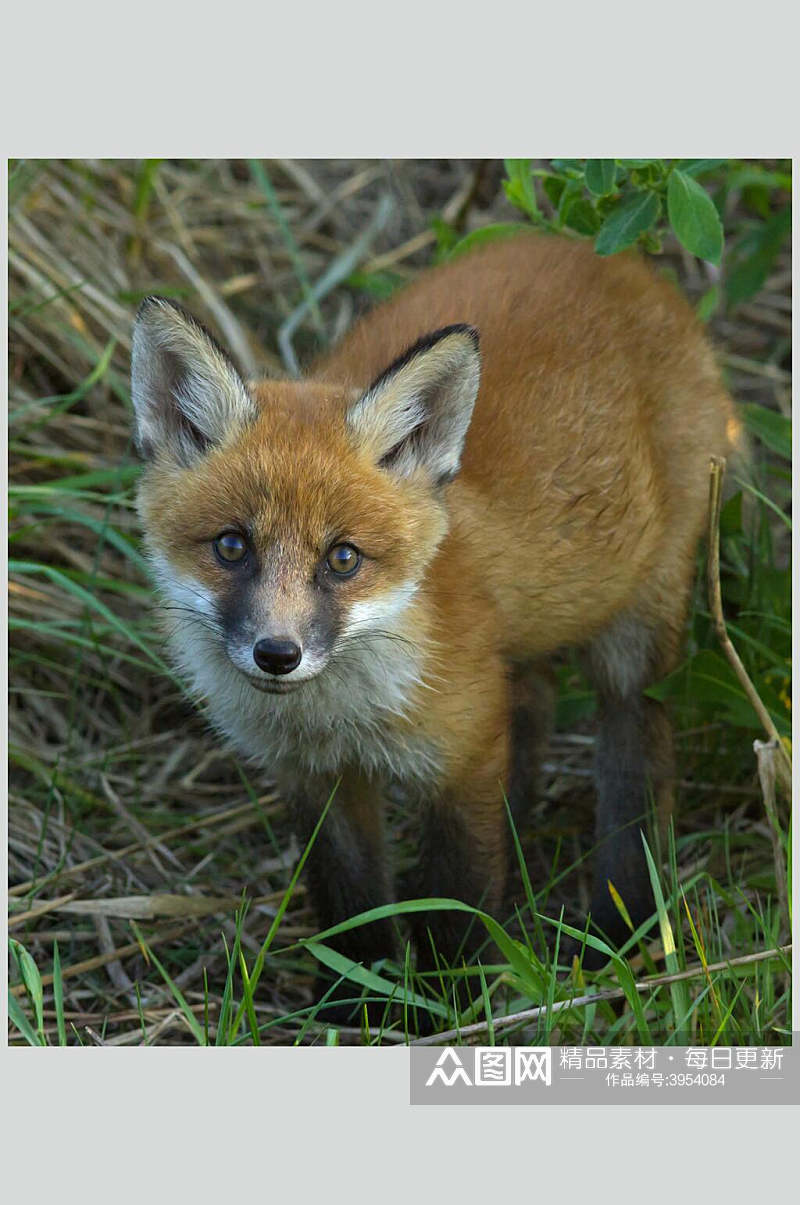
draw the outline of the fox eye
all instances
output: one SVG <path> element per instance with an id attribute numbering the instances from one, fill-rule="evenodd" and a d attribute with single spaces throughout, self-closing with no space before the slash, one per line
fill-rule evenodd
<path id="1" fill-rule="evenodd" d="M 234 532 L 224 532 L 213 541 L 213 548 L 218 558 L 223 564 L 228 565 L 242 561 L 247 554 L 248 548 L 245 539 L 240 535 Z"/>
<path id="2" fill-rule="evenodd" d="M 328 566 L 338 577 L 349 577 L 355 573 L 361 562 L 361 554 L 356 548 L 348 544 L 337 544 L 329 550 L 326 560 Z"/>

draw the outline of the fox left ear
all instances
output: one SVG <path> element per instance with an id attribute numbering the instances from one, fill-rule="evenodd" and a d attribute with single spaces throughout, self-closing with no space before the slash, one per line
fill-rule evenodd
<path id="1" fill-rule="evenodd" d="M 136 420 L 136 441 L 143 455 L 150 456 L 162 451 L 184 464 L 189 464 L 210 447 L 220 443 L 234 428 L 257 417 L 257 410 L 232 362 L 203 327 L 180 307 L 162 297 L 148 297 L 141 304 L 134 324 L 131 363 L 132 397 Z"/>
<path id="2" fill-rule="evenodd" d="M 457 472 L 479 385 L 480 359 L 478 333 L 472 326 L 452 325 L 422 338 L 384 371 L 347 413 L 347 422 L 359 446 L 368 452 L 379 465 L 401 476 L 408 476 L 420 467 L 426 470 L 437 484 L 449 481 Z"/>

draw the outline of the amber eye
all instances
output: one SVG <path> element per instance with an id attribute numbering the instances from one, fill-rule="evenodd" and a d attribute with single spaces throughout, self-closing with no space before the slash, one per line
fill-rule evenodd
<path id="1" fill-rule="evenodd" d="M 361 562 L 361 555 L 356 548 L 348 544 L 339 544 L 332 547 L 327 556 L 327 564 L 334 573 L 340 577 L 352 576 L 358 568 Z"/>
<path id="2" fill-rule="evenodd" d="M 242 561 L 246 555 L 248 550 L 246 541 L 242 536 L 234 532 L 226 532 L 217 537 L 213 542 L 213 548 L 218 558 L 227 565 Z"/>

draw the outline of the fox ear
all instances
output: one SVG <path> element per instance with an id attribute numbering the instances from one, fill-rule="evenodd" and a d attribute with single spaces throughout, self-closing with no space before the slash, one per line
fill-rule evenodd
<path id="1" fill-rule="evenodd" d="M 367 451 L 379 465 L 400 476 L 408 476 L 419 468 L 426 470 L 437 484 L 449 481 L 457 472 L 479 385 L 480 365 L 478 332 L 468 325 L 452 325 L 425 336 L 385 370 L 348 412 L 347 421 L 359 447 Z"/>
<path id="2" fill-rule="evenodd" d="M 176 304 L 159 297 L 148 297 L 141 304 L 134 323 L 131 366 L 132 398 L 135 412 L 137 445 L 144 456 L 149 457 L 159 452 L 165 452 L 187 465 L 211 446 L 220 443 L 235 427 L 254 419 L 257 410 L 233 364 L 204 328 Z"/>

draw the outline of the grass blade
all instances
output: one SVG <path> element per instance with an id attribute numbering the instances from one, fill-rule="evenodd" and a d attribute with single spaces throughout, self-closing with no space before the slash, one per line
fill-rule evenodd
<path id="1" fill-rule="evenodd" d="M 653 893 L 655 901 L 665 958 L 666 969 L 669 974 L 677 974 L 680 970 L 673 932 L 670 922 L 657 869 L 644 834 L 641 834 Z M 674 1023 L 674 1040 L 679 1044 L 686 1044 L 688 1037 L 685 1026 L 690 1007 L 687 987 L 683 980 L 670 984 L 670 993 L 673 1005 Z"/>
<path id="2" fill-rule="evenodd" d="M 157 968 L 179 1006 L 190 1028 L 196 1039 L 198 1045 L 205 1046 L 205 1036 L 203 1030 L 180 990 L 171 978 L 161 962 L 149 947 L 136 923 L 131 920 L 131 926 L 138 941 L 147 958 L 151 960 Z"/>
<path id="3" fill-rule="evenodd" d="M 9 945 L 14 958 L 27 994 L 33 1007 L 38 1035 L 40 1040 L 38 1044 L 46 1045 L 43 1026 L 43 988 L 41 976 L 34 959 L 21 943 L 13 938 L 9 938 Z"/>
<path id="4" fill-rule="evenodd" d="M 8 1009 L 9 1019 L 31 1046 L 41 1046 L 45 1044 L 34 1031 L 15 996 L 9 990 L 8 997 Z"/>
<path id="5" fill-rule="evenodd" d="M 63 983 L 62 979 L 60 957 L 57 939 L 54 943 L 53 960 L 53 990 L 59 1046 L 67 1046 L 63 999 Z"/>

